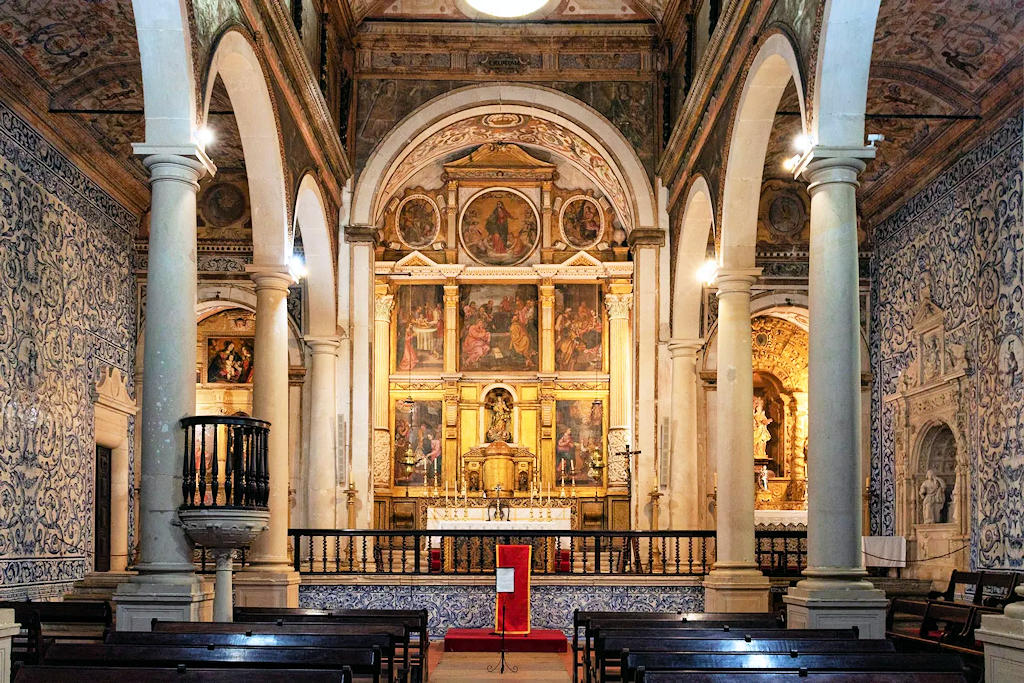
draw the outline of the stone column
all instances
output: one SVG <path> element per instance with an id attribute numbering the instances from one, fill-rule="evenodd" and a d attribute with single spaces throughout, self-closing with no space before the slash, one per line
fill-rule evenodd
<path id="1" fill-rule="evenodd" d="M 177 521 L 177 509 L 182 504 L 181 475 L 186 436 L 178 421 L 195 413 L 195 400 L 197 268 L 196 259 L 196 195 L 199 179 L 206 170 L 215 170 L 204 154 L 196 148 L 189 157 L 164 152 L 145 157 L 151 180 L 150 258 L 147 275 L 144 363 L 144 389 L 140 429 L 142 433 L 139 550 L 138 576 L 119 586 L 115 594 L 118 630 L 149 630 L 152 617 L 193 622 L 210 613 L 212 595 L 195 576 L 192 558 L 192 547 Z"/>
<path id="2" fill-rule="evenodd" d="M 809 298 L 808 473 L 808 567 L 804 578 L 786 597 L 790 628 L 829 628 L 859 626 L 862 638 L 884 638 L 885 596 L 862 577 L 866 576 L 862 556 L 861 450 L 859 281 L 856 200 L 857 176 L 866 166 L 859 158 L 823 157 L 815 150 L 803 170 L 811 197 Z"/>
<path id="3" fill-rule="evenodd" d="M 351 260 L 351 364 L 352 372 L 351 395 L 350 479 L 356 488 L 355 503 L 357 528 L 369 529 L 373 524 L 373 493 L 371 473 L 372 403 L 371 367 L 372 367 L 371 343 L 374 314 L 374 251 L 376 230 L 371 226 L 351 225 L 345 228 L 345 239 L 350 244 Z"/>
<path id="4" fill-rule="evenodd" d="M 386 488 L 391 485 L 391 438 L 389 426 L 389 415 L 390 401 L 389 389 L 391 357 L 391 324 L 395 301 L 395 296 L 389 293 L 388 284 L 377 284 L 375 290 L 373 350 L 373 436 L 372 469 L 374 486 Z"/>
<path id="5" fill-rule="evenodd" d="M 612 283 L 603 297 L 608 312 L 609 326 L 609 417 L 607 460 L 608 464 L 607 481 L 609 488 L 617 488 L 623 493 L 629 479 L 626 458 L 618 454 L 631 444 L 631 385 L 632 349 L 629 322 L 632 299 L 632 286 L 627 283 Z"/>
<path id="6" fill-rule="evenodd" d="M 669 498 L 670 528 L 675 529 L 700 529 L 700 498 L 697 433 L 697 394 L 696 353 L 704 344 L 704 339 L 675 339 L 669 340 L 668 347 L 671 355 L 672 373 L 672 441 L 670 470 L 671 494 Z"/>
<path id="7" fill-rule="evenodd" d="M 660 321 L 659 286 L 660 248 L 665 243 L 665 233 L 659 229 L 637 228 L 630 233 L 628 241 L 633 254 L 634 270 L 634 317 L 636 384 L 634 396 L 636 402 L 635 425 L 636 431 L 634 448 L 640 451 L 634 465 L 635 479 L 633 506 L 635 529 L 651 529 L 652 506 L 658 504 L 659 495 L 651 499 L 651 492 L 660 492 L 657 468 L 658 459 L 658 432 L 659 418 L 657 397 L 658 391 L 657 383 L 658 365 L 657 361 Z"/>
<path id="8" fill-rule="evenodd" d="M 760 612 L 768 610 L 768 579 L 757 569 L 754 550 L 754 466 L 752 429 L 753 381 L 750 312 L 750 289 L 760 273 L 758 268 L 720 270 L 717 277 L 719 314 L 716 395 L 717 403 L 717 433 L 716 452 L 718 485 L 717 514 L 717 558 L 713 569 L 705 580 L 705 609 L 709 612 Z"/>
<path id="9" fill-rule="evenodd" d="M 337 527 L 336 514 L 338 504 L 336 493 L 339 482 L 336 461 L 336 362 L 340 339 L 336 337 L 306 337 L 305 341 L 311 349 L 310 386 L 309 398 L 310 406 L 309 448 L 308 452 L 306 480 L 307 492 L 306 524 L 312 528 L 333 528 Z"/>
<path id="10" fill-rule="evenodd" d="M 269 496 L 268 505 L 270 516 L 268 529 L 252 543 L 249 566 L 240 572 L 235 582 L 236 604 L 240 606 L 278 606 L 297 607 L 299 575 L 292 568 L 288 552 L 289 500 L 288 406 L 289 382 L 287 301 L 288 289 L 295 280 L 285 265 L 251 265 L 246 268 L 255 284 L 256 296 L 253 395 L 253 416 L 269 422 L 268 453 Z"/>
<path id="11" fill-rule="evenodd" d="M 445 374 L 451 374 L 457 372 L 459 287 L 453 279 L 443 286 L 444 316 L 445 325 L 444 330 L 443 366 Z"/>

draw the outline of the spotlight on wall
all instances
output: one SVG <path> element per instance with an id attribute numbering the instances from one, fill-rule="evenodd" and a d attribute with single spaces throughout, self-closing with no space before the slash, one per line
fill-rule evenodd
<path id="1" fill-rule="evenodd" d="M 810 135 L 802 134 L 795 137 L 793 141 L 793 148 L 802 154 L 805 154 L 812 149 L 814 142 Z"/>
<path id="2" fill-rule="evenodd" d="M 796 168 L 802 156 L 798 154 L 791 157 L 783 161 L 782 165 L 785 171 L 789 172 L 793 172 Z"/>
<path id="3" fill-rule="evenodd" d="M 307 273 L 307 270 L 305 262 L 302 256 L 294 253 L 289 260 L 289 271 L 296 279 L 300 280 L 306 277 Z"/>
<path id="4" fill-rule="evenodd" d="M 885 137 L 884 134 L 877 133 L 867 134 L 868 145 L 873 148 L 876 147 L 877 143 L 885 141 Z"/>
<path id="5" fill-rule="evenodd" d="M 208 126 L 203 126 L 197 130 L 195 134 L 196 140 L 202 147 L 206 147 L 215 141 L 216 137 L 214 131 Z"/>
<path id="6" fill-rule="evenodd" d="M 709 258 L 699 267 L 696 274 L 698 281 L 710 286 L 714 282 L 718 269 L 718 263 L 713 259 Z"/>

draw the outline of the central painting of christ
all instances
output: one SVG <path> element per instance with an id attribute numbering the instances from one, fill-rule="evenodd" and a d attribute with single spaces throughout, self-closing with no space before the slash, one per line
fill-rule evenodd
<path id="1" fill-rule="evenodd" d="M 514 192 L 503 190 L 492 190 L 483 193 L 472 200 L 464 212 L 460 227 L 460 235 L 464 247 L 474 259 L 483 264 L 504 266 L 520 264 L 534 251 L 539 235 L 537 215 L 532 205 L 525 198 Z"/>
<path id="2" fill-rule="evenodd" d="M 460 304 L 461 333 L 459 351 L 460 371 L 514 370 L 529 371 L 538 369 L 538 300 L 536 287 L 532 285 L 468 285 L 460 288 L 461 297 Z"/>

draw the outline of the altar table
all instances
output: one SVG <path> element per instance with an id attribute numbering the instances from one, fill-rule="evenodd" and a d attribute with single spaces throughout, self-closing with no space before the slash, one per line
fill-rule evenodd
<path id="1" fill-rule="evenodd" d="M 542 531 L 553 532 L 572 529 L 571 511 L 569 507 L 550 508 L 552 518 L 547 520 L 547 509 L 535 508 L 533 520 L 529 519 L 530 509 L 518 508 L 508 509 L 512 520 L 486 521 L 486 508 L 448 508 L 449 518 L 444 518 L 444 508 L 427 508 L 427 529 L 442 531 L 477 531 L 509 533 L 509 540 L 516 542 L 515 531 Z M 473 557 L 483 557 L 488 565 L 493 561 L 496 539 L 481 537 L 458 538 L 435 536 L 430 539 L 432 547 L 443 547 L 444 557 L 444 571 L 453 571 L 457 557 L 468 557 L 468 553 L 472 553 Z M 535 568 L 539 570 L 546 564 L 548 571 L 554 571 L 557 560 L 555 549 L 559 546 L 566 549 L 570 548 L 570 539 L 566 537 L 560 539 L 554 535 L 548 538 L 536 539 L 520 538 L 518 542 L 530 544 L 534 547 L 533 558 Z M 452 518 L 456 515 L 468 514 L 469 518 Z"/>

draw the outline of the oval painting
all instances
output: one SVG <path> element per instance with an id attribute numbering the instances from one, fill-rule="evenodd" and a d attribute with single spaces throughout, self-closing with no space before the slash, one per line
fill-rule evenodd
<path id="1" fill-rule="evenodd" d="M 396 227 L 398 235 L 402 242 L 412 248 L 420 248 L 428 246 L 435 240 L 439 227 L 439 215 L 433 203 L 424 196 L 412 196 L 403 201 L 397 212 Z"/>
<path id="2" fill-rule="evenodd" d="M 473 258 L 483 264 L 504 266 L 518 264 L 527 258 L 533 251 L 539 238 L 538 220 L 533 207 L 525 198 L 511 191 L 499 190 L 490 190 L 476 196 L 464 210 L 460 227 L 460 236 L 463 246 Z"/>
<path id="3" fill-rule="evenodd" d="M 604 232 L 603 215 L 600 207 L 597 202 L 590 198 L 581 196 L 572 198 L 566 202 L 561 211 L 560 225 L 562 236 L 569 245 L 578 249 L 586 249 L 595 245 L 601 238 Z"/>

